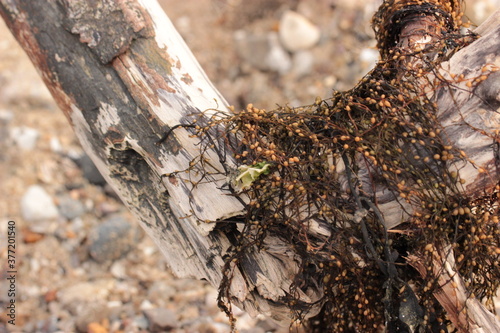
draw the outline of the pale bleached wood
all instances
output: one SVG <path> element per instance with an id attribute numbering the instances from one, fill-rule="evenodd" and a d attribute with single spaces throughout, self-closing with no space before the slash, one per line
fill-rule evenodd
<path id="1" fill-rule="evenodd" d="M 448 246 L 444 248 L 436 247 L 432 248 L 434 260 L 433 265 L 434 274 L 438 277 L 438 283 L 440 287 L 434 294 L 447 313 L 456 328 L 462 333 L 481 333 L 500 332 L 500 320 L 493 314 L 487 310 L 483 304 L 476 298 L 468 293 L 463 280 L 458 271 L 455 261 L 452 249 Z M 417 255 L 411 254 L 408 259 L 408 262 L 419 271 L 422 276 L 426 277 L 426 270 L 424 266 Z"/>
<path id="2" fill-rule="evenodd" d="M 450 170 L 455 169 L 464 180 L 464 189 L 466 194 L 474 198 L 493 192 L 499 183 L 499 157 L 498 146 L 500 139 L 500 71 L 490 73 L 490 69 L 500 69 L 500 55 L 498 43 L 500 36 L 500 18 L 499 11 L 488 21 L 491 25 L 487 28 L 480 27 L 479 31 L 485 33 L 481 38 L 468 47 L 458 52 L 447 62 L 442 64 L 441 72 L 444 78 L 453 83 L 448 86 L 444 86 L 437 92 L 438 118 L 445 132 L 443 136 L 457 149 L 463 151 L 468 159 L 468 163 L 458 162 L 450 162 L 448 166 Z M 486 75 L 486 80 L 478 82 L 482 75 Z M 455 75 L 455 80 L 450 76 Z M 461 79 L 460 74 L 465 75 Z"/>
<path id="3" fill-rule="evenodd" d="M 484 34 L 479 39 L 467 47 L 459 51 L 448 61 L 441 63 L 437 71 L 441 77 L 438 79 L 432 74 L 422 80 L 422 91 L 429 90 L 429 98 L 437 103 L 438 118 L 443 130 L 441 134 L 442 139 L 453 147 L 457 155 L 461 150 L 468 161 L 447 161 L 449 170 L 458 172 L 457 180 L 463 179 L 463 193 L 473 199 L 490 195 L 498 190 L 500 178 L 499 152 L 500 136 L 500 71 L 494 72 L 490 71 L 500 69 L 500 9 L 489 18 L 484 24 L 477 28 L 476 32 Z M 373 188 L 377 188 L 375 196 L 380 199 L 378 207 L 384 216 L 387 230 L 393 228 L 405 221 L 418 209 L 393 195 L 386 187 L 373 184 L 366 167 L 362 167 L 358 175 L 363 183 L 363 187 L 368 193 Z M 487 76 L 486 81 L 474 81 L 483 75 Z M 358 164 L 363 165 L 363 160 L 359 159 Z M 442 83 L 445 78 L 446 83 Z"/>

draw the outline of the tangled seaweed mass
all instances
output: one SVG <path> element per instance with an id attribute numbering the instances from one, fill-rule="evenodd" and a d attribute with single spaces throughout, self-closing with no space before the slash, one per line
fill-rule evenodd
<path id="1" fill-rule="evenodd" d="M 193 123 L 195 133 L 203 142 L 200 161 L 208 150 L 215 149 L 223 161 L 229 153 L 236 161 L 235 169 L 225 172 L 231 192 L 245 201 L 246 213 L 239 221 L 239 234 L 228 254 L 219 299 L 221 307 L 231 316 L 231 271 L 249 252 L 264 249 L 264 240 L 270 235 L 276 236 L 292 246 L 299 255 L 300 269 L 285 301 L 298 321 L 303 319 L 311 306 L 299 300 L 299 291 L 305 293 L 313 283 L 322 287 L 321 311 L 313 318 L 302 323 L 312 332 L 370 332 L 385 327 L 391 332 L 406 330 L 414 332 L 446 332 L 450 324 L 443 309 L 432 295 L 437 287 L 436 258 L 444 251 L 451 251 L 471 296 L 490 301 L 500 285 L 498 207 L 498 197 L 495 193 L 473 202 L 463 192 L 460 170 L 451 172 L 446 166 L 468 158 L 446 139 L 436 115 L 436 106 L 432 92 L 445 85 L 453 85 L 459 77 L 447 81 L 439 73 L 440 63 L 477 38 L 473 33 L 461 34 L 462 16 L 459 1 L 384 1 L 373 20 L 382 61 L 352 89 L 344 92 L 335 91 L 332 98 L 323 100 L 319 98 L 311 105 L 295 108 L 284 106 L 270 112 L 250 106 L 229 116 L 218 112 L 209 119 L 199 116 Z M 426 269 L 425 279 L 406 259 L 409 254 L 417 255 Z M 498 68 L 491 67 L 484 70 L 486 76 Z"/>

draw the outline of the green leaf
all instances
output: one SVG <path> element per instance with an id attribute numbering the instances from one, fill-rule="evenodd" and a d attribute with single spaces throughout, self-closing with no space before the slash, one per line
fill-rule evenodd
<path id="1" fill-rule="evenodd" d="M 267 175 L 271 172 L 270 168 L 270 164 L 266 162 L 260 162 L 250 166 L 244 165 L 238 167 L 238 173 L 237 175 L 232 183 L 233 187 L 237 190 L 243 190 L 250 187 L 254 181 L 258 179 L 262 175 Z"/>

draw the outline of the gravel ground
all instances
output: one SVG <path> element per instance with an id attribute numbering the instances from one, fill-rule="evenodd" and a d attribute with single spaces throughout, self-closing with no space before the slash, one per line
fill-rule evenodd
<path id="1" fill-rule="evenodd" d="M 0 23 L 0 245 L 1 275 L 0 294 L 0 332 L 207 332 L 229 332 L 228 320 L 216 307 L 216 290 L 205 282 L 192 279 L 176 279 L 170 272 L 163 258 L 151 240 L 147 238 L 110 188 L 103 183 L 102 179 L 82 150 L 64 116 L 57 108 L 25 55 L 12 38 L 4 25 Z M 377 55 L 369 21 L 380 1 L 290 0 L 162 0 L 162 5 L 214 83 L 232 104 L 240 109 L 250 102 L 261 108 L 273 108 L 278 104 L 298 105 L 311 103 L 316 96 L 328 97 L 333 89 L 344 90 L 353 86 L 375 63 Z M 16 241 L 15 266 L 17 273 L 15 283 L 16 325 L 7 325 L 6 307 L 12 298 L 9 294 L 7 248 L 8 221 L 15 221 Z M 264 318 L 252 318 L 239 310 L 237 325 L 241 332 L 253 333 L 289 331 Z M 498 0 L 469 1 L 468 12 L 479 22 L 500 5 Z M 305 34 L 294 39 L 294 33 Z M 300 32 L 293 30 L 298 24 Z"/>

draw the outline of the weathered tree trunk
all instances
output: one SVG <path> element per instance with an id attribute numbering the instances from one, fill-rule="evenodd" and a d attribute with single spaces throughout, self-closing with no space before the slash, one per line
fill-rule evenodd
<path id="1" fill-rule="evenodd" d="M 224 189 L 225 175 L 236 165 L 230 154 L 223 162 L 215 150 L 205 153 L 204 172 L 196 172 L 200 139 L 192 136 L 193 130 L 187 126 L 191 115 L 203 113 L 206 118 L 217 112 L 229 112 L 226 101 L 212 85 L 177 32 L 156 2 L 151 0 L 107 1 L 58 0 L 0 0 L 0 13 L 14 35 L 30 57 L 56 101 L 73 127 L 82 145 L 106 179 L 166 256 L 169 265 L 176 276 L 203 278 L 218 287 L 223 278 L 224 256 L 230 246 L 235 244 L 237 229 L 229 218 L 244 214 L 246 197 L 237 198 Z M 483 37 L 453 56 L 444 66 L 443 76 L 451 75 L 462 78 L 453 87 L 453 102 L 445 86 L 435 92 L 445 136 L 467 155 L 469 164 L 457 166 L 465 183 L 465 191 L 472 199 L 493 193 L 499 181 L 498 150 L 500 87 L 499 72 L 491 74 L 486 80 L 466 84 L 480 78 L 485 65 L 500 66 L 500 21 L 498 13 L 479 30 Z M 252 314 L 262 313 L 282 322 L 290 321 L 289 304 L 284 300 L 299 268 L 300 260 L 293 246 L 276 237 L 266 238 L 265 251 L 255 251 L 232 269 L 231 300 Z M 396 199 L 380 207 L 388 229 L 396 227 L 411 213 L 411 206 L 404 213 L 400 202 Z M 309 317 L 315 315 L 323 305 L 318 301 L 324 293 L 319 280 L 316 287 L 298 291 L 300 300 L 310 305 Z M 465 296 L 457 301 L 456 308 L 467 308 L 468 313 L 486 313 L 484 307 L 477 301 L 467 302 Z M 500 331 L 500 323 L 492 316 L 469 315 L 486 321 L 484 332 Z M 331 230 L 311 226 L 310 234 L 330 234 Z M 157 144 L 168 131 L 168 139 L 162 145 Z M 213 174 L 212 179 L 199 179 L 208 173 Z M 484 326 L 474 318 L 473 327 Z"/>
<path id="2" fill-rule="evenodd" d="M 177 172 L 188 168 L 191 161 L 199 155 L 198 139 L 192 138 L 188 128 L 176 128 L 166 144 L 156 145 L 163 135 L 193 113 L 207 112 L 207 117 L 214 108 L 225 110 L 228 104 L 212 85 L 186 45 L 156 1 L 42 1 L 1 1 L 0 11 L 5 21 L 36 67 L 57 103 L 68 119 L 83 147 L 108 182 L 138 219 L 149 236 L 153 238 L 165 256 L 172 271 L 179 277 L 194 277 L 207 280 L 216 287 L 222 279 L 223 256 L 230 245 L 232 235 L 217 227 L 217 223 L 204 223 L 199 221 L 216 221 L 242 214 L 243 204 L 220 188 L 225 181 L 206 182 L 192 189 L 190 182 L 198 177 L 194 172 L 188 175 Z M 289 287 L 296 269 L 293 252 L 288 245 L 277 239 L 266 252 L 257 253 L 242 270 L 235 270 L 231 292 L 250 314 L 263 313 L 277 320 L 286 321 L 289 317 L 289 312 L 279 299 Z M 214 152 L 209 164 L 219 172 L 225 170 Z M 232 162 L 229 158 L 225 163 L 230 166 Z"/>

